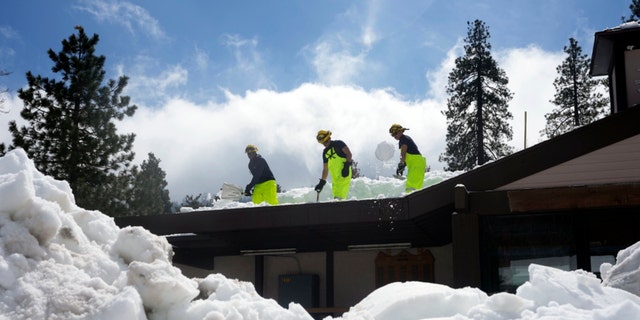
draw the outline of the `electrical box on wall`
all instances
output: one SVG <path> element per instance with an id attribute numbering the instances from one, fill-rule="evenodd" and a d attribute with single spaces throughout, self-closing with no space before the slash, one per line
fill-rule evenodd
<path id="1" fill-rule="evenodd" d="M 279 275 L 278 298 L 278 303 L 286 309 L 291 301 L 299 304 L 306 308 L 315 307 L 319 307 L 319 279 L 318 275 L 312 274 L 292 274 L 288 275 Z"/>

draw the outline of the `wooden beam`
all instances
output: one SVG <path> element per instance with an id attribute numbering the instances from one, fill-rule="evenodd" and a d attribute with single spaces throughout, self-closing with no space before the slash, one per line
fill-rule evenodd
<path id="1" fill-rule="evenodd" d="M 583 209 L 636 207 L 640 205 L 640 183 L 633 183 L 629 184 L 599 185 L 572 187 L 565 187 L 506 191 L 509 205 L 510 212 L 538 212 Z"/>
<path id="2" fill-rule="evenodd" d="M 325 285 L 326 291 L 326 307 L 331 308 L 335 307 L 334 302 L 335 290 L 334 281 L 334 251 L 328 249 L 325 254 L 326 256 L 325 265 L 326 281 Z"/>

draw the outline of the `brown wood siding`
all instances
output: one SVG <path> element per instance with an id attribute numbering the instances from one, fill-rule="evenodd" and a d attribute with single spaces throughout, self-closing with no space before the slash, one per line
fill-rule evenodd
<path id="1" fill-rule="evenodd" d="M 613 144 L 532 175 L 505 185 L 496 190 L 504 190 L 568 186 L 576 186 L 596 184 L 623 183 L 640 181 L 640 134 Z"/>

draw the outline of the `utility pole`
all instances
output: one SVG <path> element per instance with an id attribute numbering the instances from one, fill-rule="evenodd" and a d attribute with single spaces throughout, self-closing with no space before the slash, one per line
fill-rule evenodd
<path id="1" fill-rule="evenodd" d="M 525 111 L 524 114 L 524 149 L 528 148 L 527 147 L 527 111 Z"/>

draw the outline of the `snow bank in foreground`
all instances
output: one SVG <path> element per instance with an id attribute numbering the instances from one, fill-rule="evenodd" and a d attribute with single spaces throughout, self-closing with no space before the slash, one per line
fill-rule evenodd
<path id="1" fill-rule="evenodd" d="M 259 297 L 251 284 L 228 279 L 221 275 L 211 275 L 203 279 L 188 279 L 171 264 L 172 250 L 166 239 L 155 235 L 140 227 L 118 228 L 112 219 L 96 211 L 85 210 L 76 206 L 68 183 L 55 180 L 38 172 L 33 163 L 21 149 L 16 149 L 0 159 L 0 318 L 8 319 L 122 319 L 125 314 L 127 319 L 312 319 L 299 305 L 292 305 L 290 309 L 283 309 L 275 301 Z"/>
<path id="2" fill-rule="evenodd" d="M 640 317 L 640 298 L 637 291 L 632 293 L 618 288 L 602 285 L 600 281 L 594 274 L 582 271 L 567 271 L 533 264 L 529 266 L 530 280 L 518 288 L 516 294 L 499 293 L 489 296 L 476 288 L 453 289 L 449 287 L 431 283 L 416 282 L 392 283 L 375 291 L 338 319 L 373 319 L 377 320 L 418 319 L 493 320 L 522 319 L 636 319 Z M 637 268 L 629 272 L 625 272 L 618 274 L 631 282 L 637 282 L 639 278 Z M 640 261 L 633 258 L 634 265 Z M 622 260 L 623 265 L 629 260 Z"/>
<path id="3" fill-rule="evenodd" d="M 177 319 L 240 320 L 249 319 L 308 320 L 313 319 L 300 305 L 293 303 L 284 309 L 273 300 L 259 296 L 251 283 L 230 279 L 220 274 L 212 274 L 202 279 L 188 279 L 171 264 L 172 248 L 164 237 L 157 236 L 140 227 L 118 228 L 111 217 L 77 207 L 68 183 L 41 174 L 22 150 L 17 149 L 0 158 L 0 319 Z M 464 319 L 485 320 L 532 319 L 635 319 L 640 317 L 640 242 L 618 253 L 616 265 L 602 264 L 603 283 L 591 273 L 580 271 L 569 272 L 538 265 L 529 266 L 530 280 L 518 288 L 516 294 L 500 293 L 489 296 L 476 288 L 453 289 L 439 284 L 416 282 L 393 283 L 376 290 L 337 319 L 411 320 L 416 319 Z"/>

